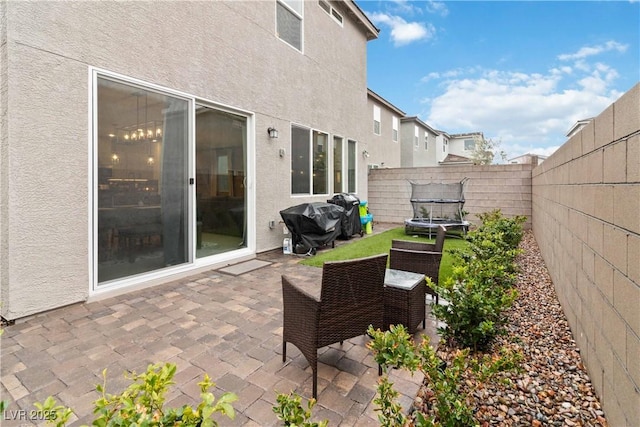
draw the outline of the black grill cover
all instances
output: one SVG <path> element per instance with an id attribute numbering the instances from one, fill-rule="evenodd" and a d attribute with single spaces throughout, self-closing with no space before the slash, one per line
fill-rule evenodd
<path id="1" fill-rule="evenodd" d="M 345 209 L 340 206 L 334 204 L 319 202 L 314 202 L 297 205 L 280 211 L 282 219 L 292 235 L 294 250 L 297 253 L 304 253 L 314 248 L 331 243 L 341 234 L 341 222 L 344 216 Z"/>
<path id="2" fill-rule="evenodd" d="M 341 225 L 341 232 L 340 237 L 346 239 L 347 239 L 356 234 L 362 234 L 362 227 L 359 214 L 359 207 L 360 201 L 357 196 L 347 193 L 342 193 L 332 196 L 334 197 L 326 202 L 335 204 L 344 208 L 345 212 Z"/>

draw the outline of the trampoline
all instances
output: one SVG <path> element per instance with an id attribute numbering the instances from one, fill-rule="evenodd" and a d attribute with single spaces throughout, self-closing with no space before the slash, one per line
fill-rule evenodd
<path id="1" fill-rule="evenodd" d="M 468 230 L 470 223 L 463 218 L 465 214 L 463 210 L 465 201 L 464 194 L 464 187 L 469 178 L 465 178 L 458 183 L 419 183 L 410 181 L 412 189 L 410 202 L 413 210 L 413 218 L 405 220 L 405 234 L 426 234 L 431 238 L 439 226 L 443 225 L 448 229 L 461 229 L 464 235 Z"/>

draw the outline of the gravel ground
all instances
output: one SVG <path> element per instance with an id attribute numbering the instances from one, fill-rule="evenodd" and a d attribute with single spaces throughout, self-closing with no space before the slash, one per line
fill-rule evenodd
<path id="1" fill-rule="evenodd" d="M 608 426 L 607 422 L 587 373 L 581 361 L 580 353 L 575 342 L 536 242 L 531 232 L 527 231 L 520 246 L 524 250 L 518 261 L 520 271 L 517 287 L 519 295 L 513 306 L 505 313 L 508 318 L 508 334 L 498 337 L 492 351 L 498 354 L 498 349 L 505 346 L 522 353 L 521 371 L 516 373 L 503 373 L 500 377 L 509 379 L 510 385 L 498 380 L 475 390 L 468 403 L 475 409 L 476 418 L 482 426 Z M 427 412 L 424 406 L 425 386 L 418 393 L 415 406 Z M 451 357 L 452 349 L 445 348 L 442 340 L 438 353 L 443 358 Z"/>

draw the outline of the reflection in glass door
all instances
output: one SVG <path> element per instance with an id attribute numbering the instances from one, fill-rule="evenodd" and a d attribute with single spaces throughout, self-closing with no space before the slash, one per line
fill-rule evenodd
<path id="1" fill-rule="evenodd" d="M 246 178 L 247 118 L 215 109 L 198 104 L 196 108 L 195 156 L 196 168 L 196 257 L 201 258 L 247 247 L 246 234 L 247 230 L 246 221 L 247 201 L 245 188 Z"/>
<path id="2" fill-rule="evenodd" d="M 115 280 L 189 262 L 188 251 L 188 164 L 187 160 L 189 101 L 106 78 L 99 77 L 97 85 L 97 218 L 97 265 L 98 285 Z"/>

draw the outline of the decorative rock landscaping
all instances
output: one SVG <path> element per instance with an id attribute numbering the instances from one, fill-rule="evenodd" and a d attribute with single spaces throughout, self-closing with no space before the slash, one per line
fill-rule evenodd
<path id="1" fill-rule="evenodd" d="M 468 403 L 475 411 L 475 417 L 482 426 L 498 425 L 515 426 L 521 425 L 542 426 L 608 426 L 607 422 L 589 377 L 581 360 L 580 351 L 577 347 L 532 232 L 527 230 L 520 245 L 523 250 L 517 261 L 520 271 L 516 285 L 519 295 L 512 307 L 504 312 L 508 319 L 506 335 L 498 336 L 492 348 L 494 354 L 498 356 L 500 348 L 507 347 L 522 354 L 521 368 L 520 372 L 503 372 L 489 383 L 477 384 L 471 382 L 471 377 L 463 379 L 462 386 L 472 391 Z M 427 390 L 424 386 L 419 392 L 414 404 L 416 409 L 426 413 Z M 437 354 L 443 359 L 450 361 L 455 350 L 447 347 L 442 339 Z"/>

